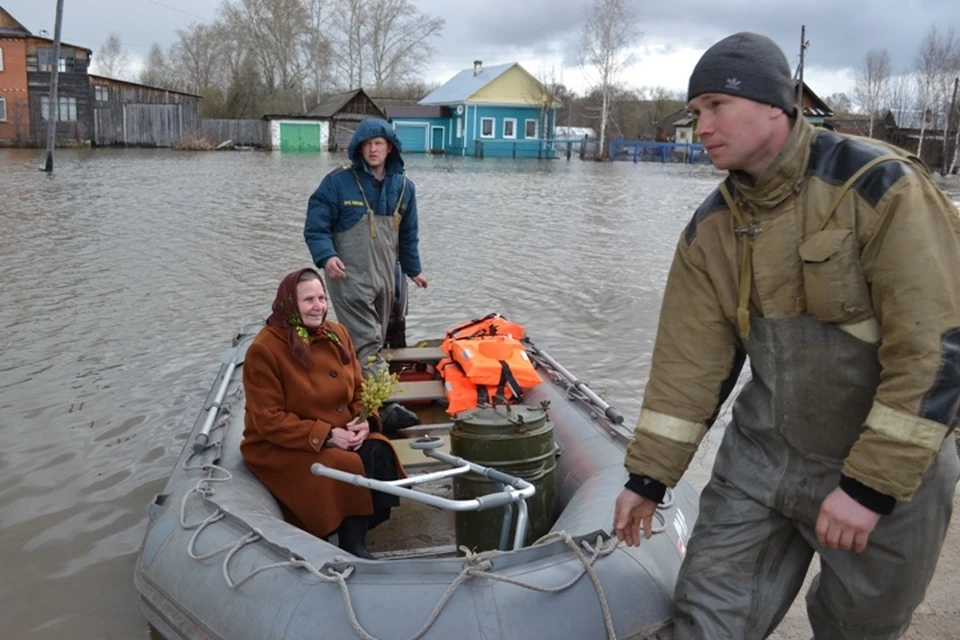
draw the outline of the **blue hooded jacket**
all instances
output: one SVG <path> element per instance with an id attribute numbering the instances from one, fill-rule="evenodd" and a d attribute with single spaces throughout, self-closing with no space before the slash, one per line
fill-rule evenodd
<path id="1" fill-rule="evenodd" d="M 403 273 L 409 277 L 419 275 L 422 271 L 418 248 L 418 222 L 414 182 L 405 177 L 400 141 L 391 125 L 382 119 L 370 118 L 360 122 L 349 144 L 347 152 L 352 164 L 329 173 L 309 199 L 304 230 L 304 237 L 314 262 L 318 267 L 323 268 L 327 260 L 338 254 L 334 245 L 334 233 L 350 229 L 366 216 L 365 198 L 377 216 L 392 216 L 402 193 L 399 211 L 402 217 L 398 233 L 398 257 Z M 376 137 L 385 137 L 393 147 L 385 162 L 385 176 L 382 182 L 375 179 L 363 159 L 360 147 L 363 142 Z M 358 179 L 363 188 L 362 193 L 357 183 Z"/>

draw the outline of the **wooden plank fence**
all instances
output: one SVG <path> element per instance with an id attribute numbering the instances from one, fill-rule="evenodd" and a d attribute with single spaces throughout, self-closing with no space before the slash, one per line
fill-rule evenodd
<path id="1" fill-rule="evenodd" d="M 270 123 L 264 120 L 253 120 L 201 119 L 200 123 L 199 132 L 201 136 L 216 144 L 220 144 L 231 139 L 235 145 L 267 148 L 271 147 Z"/>

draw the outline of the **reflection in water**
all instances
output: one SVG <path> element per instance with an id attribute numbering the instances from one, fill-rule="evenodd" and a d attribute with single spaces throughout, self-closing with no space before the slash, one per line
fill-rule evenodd
<path id="1" fill-rule="evenodd" d="M 326 172 L 344 161 L 344 157 L 250 153 L 198 154 L 148 150 L 60 151 L 54 176 L 38 173 L 38 151 L 0 150 L 0 268 L 4 280 L 0 298 L 0 524 L 4 638 L 149 638 L 135 603 L 131 569 L 142 538 L 146 506 L 163 485 L 217 371 L 219 355 L 240 325 L 264 318 L 281 275 L 309 261 L 301 233 L 306 199 Z M 406 166 L 417 187 L 421 219 L 421 248 L 430 289 L 411 291 L 410 338 L 434 336 L 455 322 L 497 311 L 524 324 L 546 350 L 599 391 L 632 422 L 637 413 L 647 372 L 663 285 L 677 238 L 696 206 L 716 184 L 719 174 L 709 167 L 411 157 Z"/>

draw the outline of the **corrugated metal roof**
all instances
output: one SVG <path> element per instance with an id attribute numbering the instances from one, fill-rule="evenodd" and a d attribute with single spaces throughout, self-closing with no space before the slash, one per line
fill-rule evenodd
<path id="1" fill-rule="evenodd" d="M 517 64 L 516 62 L 482 68 L 479 74 L 474 75 L 473 67 L 460 72 L 450 80 L 429 94 L 418 103 L 422 105 L 448 105 L 466 102 L 469 98 L 509 69 Z"/>

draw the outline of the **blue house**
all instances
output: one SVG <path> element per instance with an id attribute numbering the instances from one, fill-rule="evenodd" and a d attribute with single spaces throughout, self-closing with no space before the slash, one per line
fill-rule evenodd
<path id="1" fill-rule="evenodd" d="M 421 100 L 418 107 L 388 107 L 387 112 L 402 142 L 404 152 L 430 152 L 483 157 L 557 158 L 553 143 L 557 104 L 551 100 L 538 80 L 516 62 L 484 68 L 481 61 L 476 61 L 473 68 L 462 71 Z"/>

